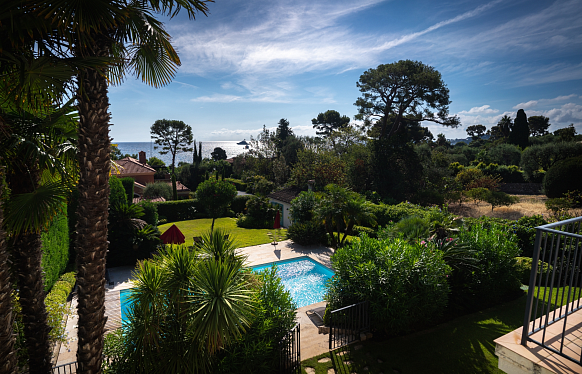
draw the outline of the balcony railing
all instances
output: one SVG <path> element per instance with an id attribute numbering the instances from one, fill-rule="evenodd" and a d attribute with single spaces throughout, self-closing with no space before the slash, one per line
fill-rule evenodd
<path id="1" fill-rule="evenodd" d="M 571 328 L 567 328 L 567 320 L 570 315 L 582 309 L 582 234 L 582 217 L 571 219 L 537 227 L 536 237 L 523 328 L 521 344 L 526 346 L 529 341 L 581 365 L 582 358 L 577 354 L 571 354 L 571 350 L 565 348 L 565 344 L 569 343 L 568 335 L 572 333 Z M 553 329 L 551 333 L 547 333 L 549 328 Z"/>

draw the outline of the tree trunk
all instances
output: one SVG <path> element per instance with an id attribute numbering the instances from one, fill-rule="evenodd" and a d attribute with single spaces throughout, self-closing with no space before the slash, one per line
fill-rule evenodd
<path id="1" fill-rule="evenodd" d="M 77 359 L 80 373 L 89 374 L 101 373 L 104 330 L 106 319 L 104 315 L 106 253 L 108 245 L 107 236 L 110 158 L 109 120 L 110 121 L 107 80 L 95 70 L 88 69 L 80 75 L 80 86 L 77 98 L 80 121 L 78 136 L 78 159 L 80 168 L 78 217 L 76 250 L 77 256 L 78 312 L 78 344 Z M 108 56 L 110 42 L 105 36 L 95 36 L 92 56 Z"/>
<path id="2" fill-rule="evenodd" d="M 8 253 L 5 240 L 6 234 L 3 228 L 3 202 L 0 198 L 0 356 L 2 360 L 0 364 L 0 374 L 15 374 L 17 367 L 17 357 L 14 348 L 16 338 L 13 329 L 13 317 L 12 294 L 13 290 L 10 278 L 10 268 L 8 260 Z M 4 169 L 0 167 L 0 191 L 2 191 L 4 186 Z"/>
<path id="3" fill-rule="evenodd" d="M 51 362 L 52 354 L 50 347 L 48 335 L 51 329 L 48 324 L 48 315 L 44 301 L 45 297 L 43 276 L 41 264 L 42 256 L 40 233 L 20 233 L 12 238 L 11 253 L 18 287 L 24 327 L 24 334 L 28 351 L 29 370 L 30 374 L 52 372 L 52 366 Z M 29 168 L 22 167 L 12 172 L 7 178 L 10 189 L 15 193 L 31 193 L 37 189 L 40 181 L 40 175 L 37 169 L 29 165 Z"/>

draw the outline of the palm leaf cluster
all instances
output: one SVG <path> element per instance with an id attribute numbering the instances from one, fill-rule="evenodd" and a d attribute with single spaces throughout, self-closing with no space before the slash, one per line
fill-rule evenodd
<path id="1" fill-rule="evenodd" d="M 140 262 L 135 273 L 135 287 L 130 298 L 132 302 L 127 323 L 123 326 L 125 351 L 115 359 L 114 364 L 118 370 L 131 373 L 176 373 L 209 372 L 211 364 L 211 357 L 224 347 L 240 338 L 251 323 L 252 293 L 249 273 L 243 270 L 244 257 L 236 255 L 229 240 L 224 240 L 219 243 L 215 242 L 213 246 L 208 245 L 203 249 L 191 250 L 183 246 L 168 246 L 152 259 Z M 210 232 L 205 238 L 211 237 Z"/>

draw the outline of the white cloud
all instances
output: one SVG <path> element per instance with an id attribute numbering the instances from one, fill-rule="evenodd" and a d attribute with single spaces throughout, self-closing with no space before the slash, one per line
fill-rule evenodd
<path id="1" fill-rule="evenodd" d="M 496 113 L 500 110 L 490 108 L 490 105 L 484 105 L 480 107 L 474 107 L 472 108 L 468 111 L 463 111 L 459 112 L 460 116 L 462 114 L 475 114 L 482 113 L 487 114 Z"/>
<path id="2" fill-rule="evenodd" d="M 512 109 L 523 109 L 525 110 L 537 107 L 538 105 L 540 106 L 569 100 L 578 96 L 575 94 L 569 94 L 571 95 L 566 95 L 555 97 L 557 98 L 547 99 L 531 100 L 527 102 L 517 104 Z"/>
<path id="3" fill-rule="evenodd" d="M 201 96 L 191 99 L 191 101 L 196 102 L 216 102 L 225 103 L 239 101 L 243 100 L 244 99 L 240 96 L 231 95 L 219 94 L 212 94 L 214 95 L 206 96 Z"/>

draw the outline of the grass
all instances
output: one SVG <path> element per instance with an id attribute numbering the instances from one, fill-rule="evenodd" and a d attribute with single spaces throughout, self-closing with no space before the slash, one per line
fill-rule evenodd
<path id="1" fill-rule="evenodd" d="M 302 362 L 302 372 L 307 373 L 306 368 L 314 368 L 316 374 L 328 374 L 328 369 L 333 368 L 337 374 L 362 373 L 482 373 L 504 373 L 498 369 L 498 359 L 495 355 L 495 345 L 494 340 L 522 326 L 525 309 L 526 299 L 525 295 L 513 301 L 472 314 L 460 317 L 454 320 L 414 334 L 379 341 L 374 339 L 362 343 L 358 343 L 306 360 Z M 554 299 L 560 301 L 561 289 Z M 318 362 L 327 358 L 332 359 L 327 362 Z"/>
<path id="2" fill-rule="evenodd" d="M 215 227 L 221 227 L 229 231 L 234 238 L 239 248 L 270 243 L 272 240 L 268 237 L 268 232 L 273 232 L 273 229 L 251 229 L 239 228 L 236 224 L 236 218 L 218 218 L 215 222 Z M 165 224 L 158 227 L 162 233 L 174 224 L 179 228 L 186 238 L 186 245 L 193 246 L 193 237 L 200 236 L 211 228 L 212 219 L 200 219 L 176 222 Z M 286 235 L 287 229 L 281 229 L 281 235 Z"/>

